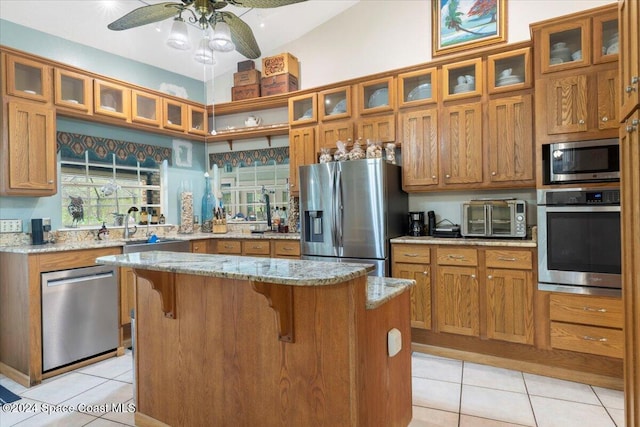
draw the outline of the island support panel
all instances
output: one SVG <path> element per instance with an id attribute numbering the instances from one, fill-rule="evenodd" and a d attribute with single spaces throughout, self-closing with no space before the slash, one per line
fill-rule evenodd
<path id="1" fill-rule="evenodd" d="M 164 316 L 161 298 L 149 281 L 139 278 L 136 291 L 136 425 L 194 426 L 199 425 L 231 426 L 244 425 L 277 426 L 287 425 L 374 426 L 407 426 L 411 419 L 411 371 L 409 309 L 409 291 L 404 293 L 374 309 L 366 309 L 366 275 L 334 286 L 309 286 L 269 285 L 289 287 L 292 294 L 292 326 L 295 338 L 292 343 L 279 339 L 278 314 L 265 296 L 256 290 L 250 281 L 181 274 L 175 274 L 176 318 Z M 402 333 L 402 351 L 391 358 L 387 352 L 387 331 L 397 327 Z"/>

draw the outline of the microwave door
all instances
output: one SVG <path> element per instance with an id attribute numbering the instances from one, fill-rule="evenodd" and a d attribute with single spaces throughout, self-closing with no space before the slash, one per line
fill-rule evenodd
<path id="1" fill-rule="evenodd" d="M 463 205 L 464 210 L 463 215 L 464 221 L 463 225 L 467 229 L 462 231 L 465 236 L 486 236 L 488 232 L 487 208 L 485 203 L 476 203 L 473 202 Z"/>
<path id="2" fill-rule="evenodd" d="M 487 205 L 488 210 L 489 226 L 490 227 L 489 234 L 491 236 L 503 237 L 506 236 L 512 236 L 514 232 L 513 228 L 512 213 L 512 205 L 505 203 L 500 203 L 496 204 Z"/>

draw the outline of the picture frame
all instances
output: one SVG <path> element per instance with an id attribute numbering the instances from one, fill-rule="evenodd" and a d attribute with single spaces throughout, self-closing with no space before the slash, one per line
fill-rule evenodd
<path id="1" fill-rule="evenodd" d="M 432 0 L 432 57 L 471 50 L 507 41 L 507 0 Z"/>
<path id="2" fill-rule="evenodd" d="M 189 168 L 193 166 L 193 145 L 190 141 L 179 140 L 175 139 L 177 140 L 173 140 L 173 145 L 174 165 L 178 167 L 185 167 Z"/>

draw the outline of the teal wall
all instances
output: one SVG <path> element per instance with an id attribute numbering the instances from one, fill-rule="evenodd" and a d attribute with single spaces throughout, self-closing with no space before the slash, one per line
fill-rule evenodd
<path id="1" fill-rule="evenodd" d="M 189 99 L 204 103 L 204 83 L 193 79 L 72 42 L 40 32 L 0 19 L 0 44 L 97 73 L 157 90 L 161 83 L 169 83 L 184 87 L 187 91 Z M 0 219 L 23 219 L 23 232 L 30 232 L 30 218 L 50 217 L 52 221 L 52 229 L 61 228 L 61 201 L 59 193 L 50 197 L 0 197 Z M 182 180 L 191 181 L 194 194 L 194 212 L 200 213 L 200 198 L 204 191 L 204 174 L 206 162 L 205 143 L 193 142 L 193 164 L 191 168 L 181 168 L 169 166 L 168 176 L 169 188 L 169 211 L 166 215 L 168 223 L 177 224 L 179 219 L 178 192 Z M 172 148 L 172 138 L 165 136 L 84 121 L 59 117 L 56 122 L 57 130 Z"/>
<path id="2" fill-rule="evenodd" d="M 201 103 L 205 103 L 205 93 L 204 82 L 135 61 L 38 31 L 4 20 L 0 19 L 0 44 L 59 62 L 152 89 L 158 90 L 161 83 L 169 83 L 185 88 L 189 99 Z"/>

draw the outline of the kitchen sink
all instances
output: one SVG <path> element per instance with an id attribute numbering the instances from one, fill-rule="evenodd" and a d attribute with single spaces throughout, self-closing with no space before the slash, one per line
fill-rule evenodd
<path id="1" fill-rule="evenodd" d="M 152 243 L 145 240 L 141 240 L 127 241 L 123 247 L 123 254 L 127 254 L 150 251 L 162 251 L 185 252 L 190 252 L 190 245 L 189 241 L 181 240 L 162 239 Z"/>

